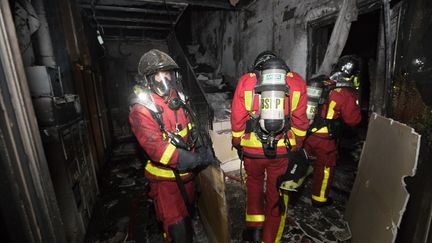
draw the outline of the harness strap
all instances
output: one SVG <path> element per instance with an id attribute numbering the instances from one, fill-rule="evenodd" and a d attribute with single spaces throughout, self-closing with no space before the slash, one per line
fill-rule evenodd
<path id="1" fill-rule="evenodd" d="M 183 180 L 181 178 L 179 171 L 176 169 L 172 169 L 176 180 L 177 185 L 181 194 L 188 212 L 191 218 L 194 212 L 194 208 L 193 205 L 190 201 L 187 193 L 185 187 Z"/>

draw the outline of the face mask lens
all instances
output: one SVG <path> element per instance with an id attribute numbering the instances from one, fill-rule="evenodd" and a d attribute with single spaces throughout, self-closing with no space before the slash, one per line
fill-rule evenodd
<path id="1" fill-rule="evenodd" d="M 160 96 L 166 96 L 170 93 L 169 92 L 173 85 L 171 84 L 173 78 L 172 73 L 173 72 L 165 71 L 160 71 L 150 76 L 150 79 L 152 83 L 152 87 L 155 93 L 156 93 Z"/>

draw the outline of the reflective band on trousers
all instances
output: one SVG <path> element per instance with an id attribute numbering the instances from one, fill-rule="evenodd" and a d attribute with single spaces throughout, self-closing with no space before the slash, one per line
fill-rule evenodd
<path id="1" fill-rule="evenodd" d="M 262 145 L 262 144 L 256 136 L 255 133 L 250 133 L 250 137 L 249 139 L 245 139 L 244 136 L 241 141 L 241 146 L 258 148 L 263 146 Z M 277 147 L 285 147 L 284 139 L 283 138 L 279 140 L 277 144 Z M 296 141 L 295 138 L 289 138 L 289 144 L 290 142 L 291 146 L 295 146 L 296 145 Z"/>
<path id="2" fill-rule="evenodd" d="M 265 215 L 259 214 L 254 214 L 256 215 L 250 214 L 246 214 L 246 222 L 264 222 L 265 218 Z"/>
<path id="3" fill-rule="evenodd" d="M 330 167 L 324 167 L 324 175 L 323 180 L 321 185 L 320 196 L 312 195 L 312 199 L 319 202 L 326 202 L 327 200 L 325 194 L 328 184 L 330 173 Z"/>
<path id="4" fill-rule="evenodd" d="M 175 176 L 172 170 L 170 169 L 159 168 L 155 166 L 149 161 L 148 160 L 146 167 L 145 166 L 146 171 L 153 175 L 166 178 L 175 178 Z M 180 176 L 185 176 L 191 174 L 189 173 L 180 173 Z"/>
<path id="5" fill-rule="evenodd" d="M 280 242 L 280 240 L 282 236 L 283 231 L 285 227 L 285 223 L 287 212 L 287 210 L 281 216 L 281 217 L 277 234 L 275 241 L 276 242 Z M 285 206 L 285 209 L 289 209 L 288 208 L 288 198 L 289 200 L 288 194 L 284 193 L 283 196 L 283 202 Z"/>

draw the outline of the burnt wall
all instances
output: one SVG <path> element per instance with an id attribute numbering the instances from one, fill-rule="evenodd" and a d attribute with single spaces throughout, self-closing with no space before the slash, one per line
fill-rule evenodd
<path id="1" fill-rule="evenodd" d="M 266 50 L 273 50 L 285 60 L 292 70 L 297 72 L 304 76 L 306 73 L 308 28 L 308 22 L 330 15 L 336 14 L 339 7 L 338 2 L 329 0 L 323 1 L 308 0 L 299 2 L 291 0 L 287 1 L 255 1 L 236 11 L 199 10 L 192 13 L 192 31 L 193 43 L 200 44 L 202 52 L 207 52 L 208 61 L 217 71 L 218 67 L 221 73 L 231 82 L 235 84 L 242 73 L 246 72 L 259 52 Z"/>
<path id="2" fill-rule="evenodd" d="M 430 17 L 432 13 L 432 2 L 427 0 L 415 0 L 413 1 L 405 1 L 403 6 L 404 12 L 401 25 L 399 32 L 399 38 L 396 55 L 396 64 L 392 88 L 391 116 L 395 119 L 406 123 L 414 128 L 417 132 L 421 134 L 421 145 L 418 164 L 417 173 L 413 178 L 406 178 L 407 189 L 410 194 L 410 200 L 403 218 L 400 232 L 396 242 L 431 242 L 432 238 L 431 232 L 430 217 L 432 210 L 432 192 L 430 189 L 432 186 L 432 180 L 430 174 L 432 170 L 432 76 L 432 51 L 430 47 L 432 40 L 432 20 Z"/>
<path id="3" fill-rule="evenodd" d="M 106 91 L 107 101 L 107 106 L 111 117 L 113 133 L 113 137 L 117 139 L 131 135 L 128 119 L 129 110 L 128 103 L 128 97 L 130 96 L 134 82 L 134 77 L 137 72 L 138 61 L 143 54 L 149 50 L 155 48 L 167 52 L 169 52 L 165 41 L 105 41 L 105 55 L 103 58 L 103 66 L 105 77 L 105 82 L 104 87 Z"/>

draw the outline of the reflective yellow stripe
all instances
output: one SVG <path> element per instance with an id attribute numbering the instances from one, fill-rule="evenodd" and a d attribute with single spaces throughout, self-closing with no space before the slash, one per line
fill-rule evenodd
<path id="1" fill-rule="evenodd" d="M 246 221 L 249 222 L 264 222 L 265 219 L 265 215 L 259 214 L 254 215 L 250 214 L 246 214 Z"/>
<path id="2" fill-rule="evenodd" d="M 176 133 L 182 137 L 185 137 L 188 133 L 189 128 L 186 128 L 182 129 L 180 132 Z"/>
<path id="3" fill-rule="evenodd" d="M 175 178 L 173 171 L 171 169 L 167 169 L 159 168 L 155 166 L 149 161 L 148 161 L 146 166 L 145 168 L 150 174 L 161 177 L 168 178 Z M 180 177 L 181 176 L 189 175 L 189 173 L 180 173 Z"/>
<path id="4" fill-rule="evenodd" d="M 300 92 L 298 91 L 294 91 L 292 97 L 292 104 L 291 111 L 294 111 L 297 107 L 300 97 Z"/>
<path id="5" fill-rule="evenodd" d="M 311 131 L 315 133 L 328 133 L 328 129 L 326 125 L 325 127 L 320 128 L 322 129 L 317 130 L 317 128 L 312 128 Z"/>
<path id="6" fill-rule="evenodd" d="M 245 107 L 247 111 L 251 111 L 252 105 L 252 91 L 245 91 L 244 93 Z"/>
<path id="7" fill-rule="evenodd" d="M 291 145 L 291 146 L 295 146 L 296 144 L 296 139 L 295 138 L 291 138 L 290 137 L 289 142 Z"/>
<path id="8" fill-rule="evenodd" d="M 161 157 L 160 162 L 161 163 L 166 165 L 167 164 L 168 164 L 176 148 L 175 146 L 170 143 L 166 148 L 164 152 Z"/>
<path id="9" fill-rule="evenodd" d="M 321 185 L 320 196 L 312 195 L 312 199 L 319 202 L 326 202 L 327 200 L 325 193 L 327 188 L 330 174 L 330 167 L 324 167 L 324 175 L 323 180 Z"/>
<path id="10" fill-rule="evenodd" d="M 241 137 L 244 133 L 245 131 L 244 129 L 243 131 L 237 132 L 232 131 L 232 136 L 235 138 Z"/>
<path id="11" fill-rule="evenodd" d="M 162 155 L 160 161 L 160 163 L 164 164 L 168 164 L 168 163 L 172 156 L 176 148 L 174 145 L 170 144 L 169 144 Z M 189 129 L 190 129 L 194 126 L 190 123 L 188 123 L 186 127 L 176 134 L 180 135 L 181 137 L 185 137 L 188 133 Z M 166 139 L 166 135 L 165 133 L 163 134 L 164 140 Z"/>
<path id="12" fill-rule="evenodd" d="M 244 137 L 241 141 L 241 146 L 257 148 L 260 147 L 262 147 L 262 144 L 256 136 L 255 133 L 251 133 L 249 139 L 244 139 Z M 280 139 L 277 144 L 277 147 L 285 147 L 284 139 Z M 289 141 L 292 146 L 296 145 L 296 141 L 294 138 L 290 138 Z"/>
<path id="13" fill-rule="evenodd" d="M 326 118 L 329 119 L 333 119 L 334 113 L 334 109 L 336 105 L 336 102 L 335 101 L 331 101 L 329 105 L 329 106 Z"/>
<path id="14" fill-rule="evenodd" d="M 353 75 L 353 77 L 351 77 L 353 81 L 354 85 L 355 88 L 358 89 L 360 84 L 358 76 Z"/>
<path id="15" fill-rule="evenodd" d="M 294 127 L 291 127 L 292 132 L 296 135 L 299 136 L 306 136 L 306 132 L 308 131 L 298 129 Z"/>
<path id="16" fill-rule="evenodd" d="M 284 193 L 283 196 L 283 200 L 285 207 L 286 210 L 285 211 L 282 215 L 281 217 L 279 226 L 277 234 L 275 241 L 275 243 L 279 243 L 285 226 L 286 215 L 288 210 L 288 198 L 289 200 L 288 194 Z"/>

